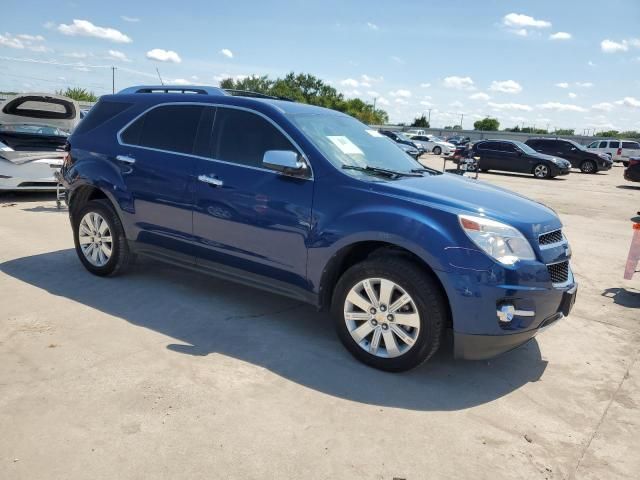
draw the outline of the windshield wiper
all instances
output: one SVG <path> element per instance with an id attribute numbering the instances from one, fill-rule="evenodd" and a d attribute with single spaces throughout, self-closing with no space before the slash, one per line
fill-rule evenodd
<path id="1" fill-rule="evenodd" d="M 412 169 L 411 172 L 418 173 L 423 172 L 428 173 L 432 175 L 437 175 L 443 173 L 439 171 L 434 169 L 423 167 L 425 168 L 422 168 Z"/>
<path id="2" fill-rule="evenodd" d="M 390 177 L 391 178 L 395 178 L 403 176 L 412 177 L 421 177 L 422 175 L 418 172 L 403 172 L 397 171 L 381 168 L 369 166 L 362 167 L 358 166 L 348 165 L 343 165 L 342 167 L 343 169 L 354 170 L 378 174 L 382 174 Z"/>

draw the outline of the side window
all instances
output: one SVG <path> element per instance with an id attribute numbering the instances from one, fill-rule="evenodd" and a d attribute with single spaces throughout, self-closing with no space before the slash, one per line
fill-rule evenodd
<path id="1" fill-rule="evenodd" d="M 511 153 L 515 153 L 518 151 L 516 147 L 512 144 L 507 142 L 500 142 L 499 145 L 498 149 L 501 151 Z"/>
<path id="2" fill-rule="evenodd" d="M 200 120 L 205 107 L 198 105 L 167 105 L 154 108 L 138 119 L 125 130 L 121 136 L 122 141 L 126 144 L 188 154 L 193 153 L 194 144 Z"/>
<path id="3" fill-rule="evenodd" d="M 544 148 L 545 145 L 544 142 L 537 140 L 527 140 L 529 141 L 525 142 L 527 145 L 534 149 L 540 149 Z"/>
<path id="4" fill-rule="evenodd" d="M 639 144 L 636 142 L 624 142 L 623 140 L 622 144 L 622 148 L 627 149 L 640 149 L 640 144 Z"/>
<path id="5" fill-rule="evenodd" d="M 487 141 L 489 142 L 484 142 L 478 145 L 478 150 L 499 150 L 498 143 L 500 142 Z"/>
<path id="6" fill-rule="evenodd" d="M 610 141 L 609 144 L 609 148 L 616 148 L 614 149 L 620 148 L 620 142 L 616 141 Z"/>
<path id="7" fill-rule="evenodd" d="M 593 142 L 586 147 L 589 148 L 596 148 L 598 147 L 598 143 L 600 142 L 596 141 L 594 142 Z"/>
<path id="8" fill-rule="evenodd" d="M 607 148 L 607 142 L 605 141 L 601 141 L 598 148 Z"/>
<path id="9" fill-rule="evenodd" d="M 241 110 L 219 107 L 215 119 L 212 157 L 219 160 L 255 167 L 262 167 L 264 153 L 269 150 L 282 150 L 297 151 L 285 136 L 267 120 L 256 114 Z"/>

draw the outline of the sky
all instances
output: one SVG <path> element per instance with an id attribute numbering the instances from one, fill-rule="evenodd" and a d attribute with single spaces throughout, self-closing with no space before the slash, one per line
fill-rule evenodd
<path id="1" fill-rule="evenodd" d="M 574 128 L 579 135 L 587 130 L 640 130 L 640 0 L 613 0 L 592 5 L 584 0 L 470 0 L 428 1 L 350 0 L 295 1 L 273 0 L 152 2 L 148 0 L 58 1 L 3 0 L 0 10 L 0 91 L 32 91 L 47 92 L 79 86 L 100 94 L 112 93 L 112 66 L 116 66 L 115 91 L 133 85 L 158 83 L 157 67 L 165 83 L 215 85 L 223 78 L 253 75 L 282 76 L 291 71 L 315 74 L 349 97 L 359 97 L 387 111 L 392 122 L 409 122 L 417 115 L 426 114 L 434 127 L 459 124 L 471 129 L 474 121 L 489 115 L 499 119 L 502 127 Z"/>

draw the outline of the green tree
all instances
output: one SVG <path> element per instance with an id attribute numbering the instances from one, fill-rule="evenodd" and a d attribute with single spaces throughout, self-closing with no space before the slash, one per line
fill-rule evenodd
<path id="1" fill-rule="evenodd" d="M 429 128 L 430 126 L 429 122 L 424 114 L 420 116 L 415 118 L 412 124 L 411 123 L 411 127 L 418 127 Z"/>
<path id="2" fill-rule="evenodd" d="M 495 118 L 487 117 L 483 119 L 474 122 L 474 130 L 491 131 L 499 131 L 500 122 Z"/>
<path id="3" fill-rule="evenodd" d="M 295 101 L 337 110 L 352 116 L 367 124 L 383 124 L 388 122 L 388 115 L 384 110 L 374 109 L 373 105 L 357 98 L 347 99 L 333 87 L 327 84 L 322 80 L 310 74 L 297 74 L 291 72 L 284 77 L 273 80 L 266 76 L 252 76 L 235 80 L 231 78 L 224 79 L 220 83 L 221 88 L 253 91 L 264 94 L 289 99 Z"/>
<path id="4" fill-rule="evenodd" d="M 607 131 L 602 131 L 597 133 L 596 136 L 605 137 L 618 137 L 620 134 L 620 132 L 616 130 L 609 130 Z"/>
<path id="5" fill-rule="evenodd" d="M 553 132 L 557 135 L 569 135 L 567 136 L 575 135 L 575 129 L 558 129 Z"/>
<path id="6" fill-rule="evenodd" d="M 519 126 L 517 124 L 515 127 L 507 128 L 504 129 L 505 132 L 521 132 L 521 130 Z"/>
<path id="7" fill-rule="evenodd" d="M 68 88 L 64 91 L 59 89 L 56 93 L 63 96 L 70 98 L 77 101 L 95 102 L 99 99 L 94 93 L 83 88 L 77 87 L 72 88 Z"/>

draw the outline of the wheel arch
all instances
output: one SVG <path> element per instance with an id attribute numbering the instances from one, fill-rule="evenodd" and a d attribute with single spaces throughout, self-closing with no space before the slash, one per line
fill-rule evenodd
<path id="1" fill-rule="evenodd" d="M 336 283 L 345 271 L 352 266 L 366 259 L 376 258 L 374 256 L 393 255 L 402 256 L 414 262 L 428 275 L 434 280 L 446 301 L 447 311 L 447 327 L 452 326 L 452 313 L 449 296 L 442 282 L 434 269 L 421 257 L 407 248 L 393 243 L 377 240 L 365 240 L 349 244 L 343 247 L 331 257 L 322 274 L 319 289 L 318 301 L 320 310 L 324 311 L 329 310 L 332 302 Z"/>
<path id="2" fill-rule="evenodd" d="M 116 205 L 113 198 L 106 194 L 104 190 L 93 184 L 85 183 L 87 184 L 80 185 L 74 188 L 71 193 L 69 199 L 69 213 L 72 223 L 76 220 L 76 216 L 80 209 L 90 201 L 100 199 L 107 200 L 118 216 Z"/>

